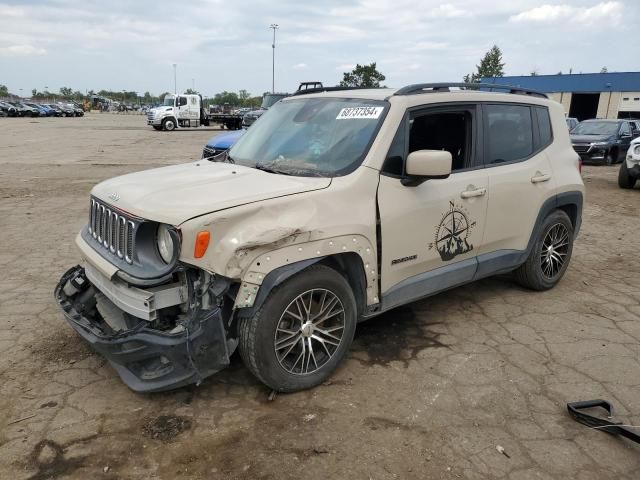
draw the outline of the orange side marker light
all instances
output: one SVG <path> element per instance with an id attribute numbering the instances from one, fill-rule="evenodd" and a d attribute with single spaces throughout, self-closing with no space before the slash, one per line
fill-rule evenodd
<path id="1" fill-rule="evenodd" d="M 194 252 L 194 258 L 202 258 L 206 252 L 209 244 L 210 238 L 210 231 L 199 231 L 196 237 Z"/>

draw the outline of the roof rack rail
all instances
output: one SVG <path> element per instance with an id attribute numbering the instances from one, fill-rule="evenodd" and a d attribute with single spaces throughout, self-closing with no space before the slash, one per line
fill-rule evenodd
<path id="1" fill-rule="evenodd" d="M 453 88 L 457 88 L 461 90 L 481 90 L 490 92 L 495 90 L 506 91 L 506 93 L 536 96 L 544 98 L 549 98 L 545 93 L 535 90 L 515 86 L 485 83 L 426 83 L 422 84 L 414 84 L 406 86 L 396 91 L 393 95 L 400 96 L 434 92 L 449 92 Z"/>
<path id="2" fill-rule="evenodd" d="M 311 88 L 299 90 L 293 93 L 292 96 L 326 92 L 337 91 L 354 90 L 371 89 L 371 87 L 350 87 L 335 86 L 331 87 L 325 87 Z"/>

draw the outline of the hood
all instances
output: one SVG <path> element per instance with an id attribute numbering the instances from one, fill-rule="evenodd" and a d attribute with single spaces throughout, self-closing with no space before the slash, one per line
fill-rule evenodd
<path id="1" fill-rule="evenodd" d="M 177 226 L 192 218 L 209 213 L 263 200 L 326 188 L 331 184 L 331 178 L 311 177 L 297 177 L 274 174 L 234 164 L 204 161 L 199 161 L 194 163 L 184 164 L 148 170 L 113 178 L 96 185 L 90 193 L 106 203 L 139 217 Z"/>
<path id="2" fill-rule="evenodd" d="M 234 145 L 239 138 L 247 131 L 242 129 L 228 133 L 216 136 L 210 139 L 207 144 L 208 147 L 219 149 L 227 149 Z"/>
<path id="3" fill-rule="evenodd" d="M 570 136 L 572 143 L 576 144 L 577 143 L 581 144 L 584 143 L 602 142 L 606 142 L 611 141 L 612 135 L 583 135 L 571 134 Z"/>

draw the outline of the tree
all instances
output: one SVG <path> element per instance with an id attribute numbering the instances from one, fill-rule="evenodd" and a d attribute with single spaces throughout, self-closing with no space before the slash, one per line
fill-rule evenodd
<path id="1" fill-rule="evenodd" d="M 484 55 L 479 65 L 476 65 L 476 72 L 464 76 L 463 79 L 465 83 L 479 83 L 481 78 L 488 77 L 500 77 L 504 76 L 504 68 L 505 64 L 502 60 L 502 53 L 500 49 L 496 44 Z"/>
<path id="2" fill-rule="evenodd" d="M 606 66 L 604 66 L 600 71 L 601 74 L 608 73 L 608 70 Z"/>
<path id="3" fill-rule="evenodd" d="M 37 97 L 38 91 L 37 93 L 37 89 L 33 88 L 35 89 L 32 89 L 32 97 Z"/>
<path id="4" fill-rule="evenodd" d="M 60 95 L 65 98 L 68 97 L 72 96 L 73 92 L 74 91 L 70 88 L 66 87 L 61 87 L 60 90 Z"/>
<path id="5" fill-rule="evenodd" d="M 530 76 L 537 76 L 539 75 L 538 70 L 534 68 L 530 73 Z"/>
<path id="6" fill-rule="evenodd" d="M 9 94 L 8 89 L 6 85 L 0 85 L 0 97 L 7 97 Z"/>
<path id="7" fill-rule="evenodd" d="M 185 91 L 185 94 L 196 94 L 196 95 L 200 93 L 195 90 L 190 88 L 189 88 Z"/>
<path id="8" fill-rule="evenodd" d="M 339 85 L 343 87 L 353 87 L 376 88 L 381 86 L 380 83 L 386 79 L 385 75 L 378 71 L 376 66 L 376 62 L 374 62 L 369 65 L 361 65 L 357 64 L 351 72 L 343 72 L 343 79 Z"/>
<path id="9" fill-rule="evenodd" d="M 223 91 L 214 95 L 213 100 L 213 104 L 220 105 L 227 103 L 232 106 L 236 106 L 240 104 L 238 95 L 234 92 Z"/>
<path id="10" fill-rule="evenodd" d="M 242 89 L 238 91 L 238 98 L 242 106 L 248 106 L 246 102 L 250 99 L 251 95 L 247 90 L 243 89 Z"/>

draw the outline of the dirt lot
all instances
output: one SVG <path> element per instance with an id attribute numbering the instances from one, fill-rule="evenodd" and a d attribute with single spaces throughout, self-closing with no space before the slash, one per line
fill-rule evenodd
<path id="1" fill-rule="evenodd" d="M 556 289 L 541 294 L 522 290 L 506 278 L 485 280 L 396 310 L 360 326 L 350 358 L 328 383 L 311 391 L 268 399 L 269 392 L 252 378 L 236 357 L 231 368 L 198 386 L 164 394 L 140 395 L 129 391 L 105 362 L 90 352 L 65 322 L 51 295 L 62 272 L 79 261 L 73 238 L 86 220 L 89 190 L 96 182 L 123 173 L 199 158 L 203 143 L 218 130 L 158 132 L 146 127 L 142 116 L 90 114 L 81 119 L 0 119 L 0 384 L 0 478 L 144 479 L 148 478 L 245 479 L 425 479 L 640 479 L 640 446 L 579 425 L 566 415 L 565 402 L 603 397 L 615 403 L 619 420 L 640 425 L 640 255 L 640 189 L 622 191 L 616 184 L 617 167 L 587 167 L 583 171 L 588 193 L 583 228 L 567 275 Z M 496 451 L 502 445 L 509 457 Z"/>

